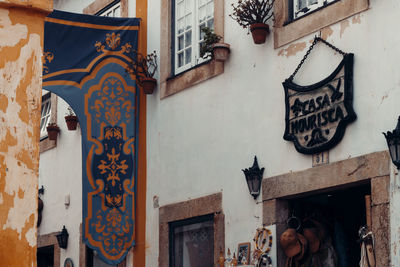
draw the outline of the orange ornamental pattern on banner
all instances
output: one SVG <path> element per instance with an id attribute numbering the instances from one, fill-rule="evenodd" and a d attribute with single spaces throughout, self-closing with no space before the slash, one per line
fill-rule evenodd
<path id="1" fill-rule="evenodd" d="M 82 131 L 82 206 L 83 240 L 86 245 L 95 250 L 104 262 L 114 265 L 123 261 L 131 247 L 135 245 L 137 175 L 139 106 L 139 98 L 135 76 L 128 74 L 126 70 L 129 62 L 133 60 L 130 56 L 131 49 L 137 50 L 138 40 L 139 19 L 132 18 L 120 19 L 77 14 L 55 11 L 46 18 L 45 31 L 45 65 L 43 71 L 44 78 L 43 85 L 45 89 L 54 93 L 63 98 L 71 107 L 79 119 Z"/>

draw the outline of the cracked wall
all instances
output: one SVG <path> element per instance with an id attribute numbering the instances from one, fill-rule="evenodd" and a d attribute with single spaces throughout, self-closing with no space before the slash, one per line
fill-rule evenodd
<path id="1" fill-rule="evenodd" d="M 41 98 L 42 46 L 43 40 L 43 24 L 45 15 L 51 10 L 52 5 L 50 0 L 38 0 L 34 1 L 0 1 L 0 261 L 2 266 L 36 266 L 36 233 L 39 155 L 39 143 L 40 135 L 39 131 Z"/>

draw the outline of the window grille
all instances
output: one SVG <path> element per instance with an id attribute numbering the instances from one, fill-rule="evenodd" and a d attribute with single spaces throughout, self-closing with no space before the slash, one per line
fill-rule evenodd
<path id="1" fill-rule="evenodd" d="M 99 16 L 112 17 L 121 17 L 121 3 L 119 2 L 109 7 L 102 11 L 98 14 Z"/>
<path id="2" fill-rule="evenodd" d="M 50 121 L 51 111 L 51 95 L 52 94 L 48 93 L 42 97 L 41 114 L 40 133 L 40 138 L 42 139 L 47 136 L 47 130 L 46 128 Z"/>
<path id="3" fill-rule="evenodd" d="M 214 225 L 213 214 L 192 218 L 185 220 L 170 223 L 170 235 L 171 239 L 170 256 L 170 266 L 176 267 L 195 266 L 214 266 Z"/>
<path id="4" fill-rule="evenodd" d="M 174 12 L 175 16 L 174 21 L 175 25 L 174 36 L 174 57 L 175 75 L 207 60 L 200 57 L 200 46 L 203 41 L 204 35 L 201 30 L 202 28 L 207 27 L 214 29 L 214 0 L 175 0 Z"/>
<path id="5" fill-rule="evenodd" d="M 305 15 L 317 9 L 325 6 L 332 2 L 337 1 L 338 0 L 293 0 L 293 18 L 295 19 Z"/>

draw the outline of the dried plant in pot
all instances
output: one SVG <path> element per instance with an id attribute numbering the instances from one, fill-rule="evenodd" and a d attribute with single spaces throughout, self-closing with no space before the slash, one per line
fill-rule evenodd
<path id="1" fill-rule="evenodd" d="M 237 5 L 232 4 L 233 8 L 233 13 L 229 15 L 232 18 L 241 26 L 246 29 L 249 29 L 252 34 L 254 43 L 259 44 L 265 43 L 266 38 L 269 33 L 269 26 L 267 23 L 273 16 L 272 8 L 273 9 L 274 0 L 238 0 Z"/>
<path id="2" fill-rule="evenodd" d="M 68 106 L 67 111 L 65 118 L 65 119 L 67 126 L 68 130 L 73 131 L 71 130 L 76 130 L 78 121 L 78 119 L 77 117 L 70 106 Z"/>
<path id="3" fill-rule="evenodd" d="M 130 74 L 135 75 L 138 82 L 142 89 L 145 94 L 153 94 L 154 90 L 157 85 L 157 81 L 154 77 L 156 71 L 158 66 L 157 63 L 157 56 L 155 51 L 145 56 L 136 51 L 132 51 L 130 55 L 130 61 L 126 70 Z"/>
<path id="4" fill-rule="evenodd" d="M 200 56 L 203 58 L 207 58 L 211 56 L 214 60 L 222 62 L 226 61 L 229 57 L 230 51 L 230 46 L 229 44 L 220 42 L 222 38 L 222 37 L 214 33 L 213 30 L 207 27 L 203 27 L 202 31 L 204 35 L 203 40 L 200 47 Z"/>
<path id="5" fill-rule="evenodd" d="M 47 127 L 46 127 L 48 135 L 49 140 L 57 140 L 57 136 L 60 131 L 60 129 L 57 125 L 56 123 L 49 123 Z"/>

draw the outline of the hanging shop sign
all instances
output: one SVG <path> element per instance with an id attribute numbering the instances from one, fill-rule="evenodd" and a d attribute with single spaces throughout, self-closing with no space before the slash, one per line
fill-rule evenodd
<path id="1" fill-rule="evenodd" d="M 285 91 L 285 101 L 286 107 L 284 140 L 293 142 L 297 151 L 304 154 L 313 154 L 328 150 L 340 142 L 344 135 L 346 126 L 357 118 L 352 106 L 353 98 L 353 61 L 354 55 L 350 53 L 345 53 L 317 36 L 303 59 L 293 74 L 282 83 Z M 293 82 L 294 77 L 315 45 L 319 41 L 327 45 L 343 56 L 342 60 L 338 66 L 328 77 L 317 83 L 307 86 L 301 86 Z"/>
<path id="2" fill-rule="evenodd" d="M 82 132 L 82 205 L 83 241 L 98 254 L 103 261 L 111 265 L 115 265 L 121 262 L 135 242 L 135 209 L 137 169 L 138 119 L 138 91 L 135 78 L 127 73 L 126 69 L 130 60 L 128 56 L 131 50 L 137 50 L 139 25 L 139 19 L 128 19 L 100 17 L 54 11 L 45 20 L 44 60 L 43 73 L 43 88 L 60 96 L 72 107 L 78 117 Z"/>

